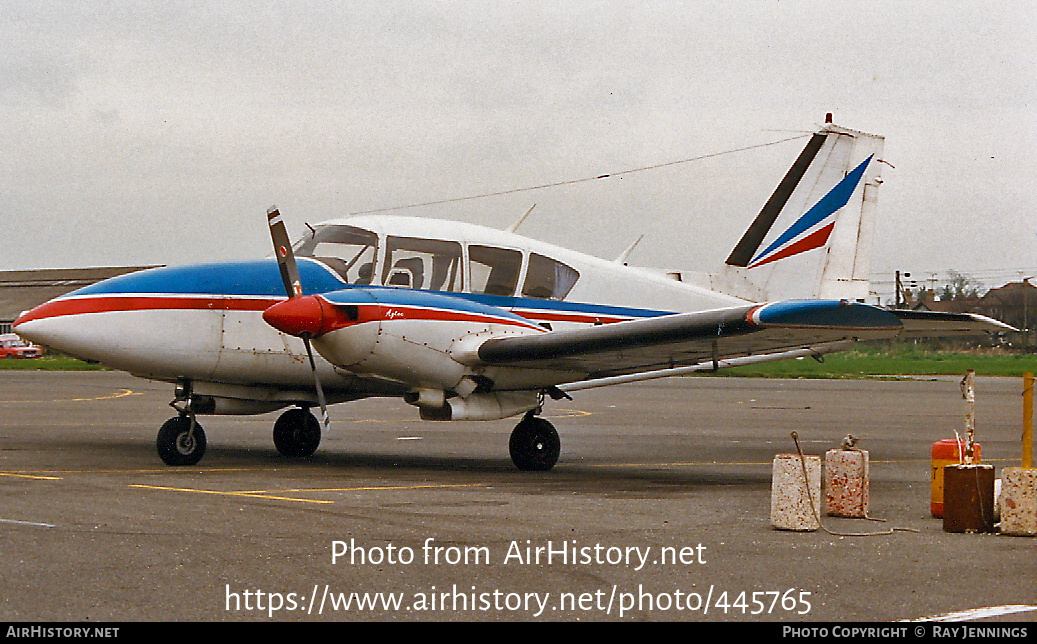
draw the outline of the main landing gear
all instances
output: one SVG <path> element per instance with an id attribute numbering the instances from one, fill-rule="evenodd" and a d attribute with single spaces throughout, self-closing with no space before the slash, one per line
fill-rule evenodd
<path id="1" fill-rule="evenodd" d="M 275 423 L 273 431 L 273 440 L 276 448 L 283 455 L 289 457 L 306 457 L 312 455 L 319 445 L 321 437 L 320 423 L 308 409 L 294 408 L 283 413 Z"/>
<path id="2" fill-rule="evenodd" d="M 525 415 L 512 432 L 509 443 L 509 449 L 513 462 L 518 469 L 525 471 L 548 471 L 555 465 L 560 453 L 560 440 L 557 432 L 551 423 L 544 419 L 536 416 L 531 410 Z"/>

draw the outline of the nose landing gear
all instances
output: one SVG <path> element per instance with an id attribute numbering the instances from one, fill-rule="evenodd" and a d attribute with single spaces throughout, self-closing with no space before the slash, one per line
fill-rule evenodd
<path id="1" fill-rule="evenodd" d="M 206 446 L 206 441 L 203 428 L 197 422 L 193 413 L 189 412 L 167 420 L 161 427 L 158 433 L 156 444 L 158 453 L 162 461 L 168 466 L 189 466 L 197 464 L 203 456 Z"/>
<path id="2" fill-rule="evenodd" d="M 179 414 L 175 417 L 170 419 L 163 424 L 158 433 L 156 443 L 158 454 L 165 464 L 171 466 L 189 466 L 197 464 L 204 454 L 206 447 L 205 433 L 201 425 L 197 423 L 195 411 L 193 407 L 191 381 L 180 381 L 176 388 L 173 401 L 169 403 Z"/>

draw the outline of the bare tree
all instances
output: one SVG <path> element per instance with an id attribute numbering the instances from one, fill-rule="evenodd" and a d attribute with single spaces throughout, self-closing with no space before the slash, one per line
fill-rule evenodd
<path id="1" fill-rule="evenodd" d="M 944 285 L 940 292 L 939 297 L 940 301 L 947 301 L 967 299 L 972 299 L 980 297 L 980 285 L 970 276 L 951 269 L 948 273 L 948 283 Z"/>

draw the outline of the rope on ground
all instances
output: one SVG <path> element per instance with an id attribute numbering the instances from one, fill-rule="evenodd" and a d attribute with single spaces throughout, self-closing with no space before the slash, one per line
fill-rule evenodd
<path id="1" fill-rule="evenodd" d="M 833 531 L 829 529 L 821 522 L 819 504 L 815 505 L 811 489 L 805 461 L 805 457 L 798 441 L 798 433 L 792 430 L 791 435 L 795 445 L 800 459 L 804 483 L 810 504 L 811 510 L 821 529 L 832 536 L 851 537 L 876 536 L 890 535 L 898 531 L 914 532 L 918 534 L 919 530 L 913 528 L 895 527 L 879 532 L 871 532 L 845 533 Z M 885 522 L 885 520 L 864 516 L 865 519 L 873 521 Z"/>

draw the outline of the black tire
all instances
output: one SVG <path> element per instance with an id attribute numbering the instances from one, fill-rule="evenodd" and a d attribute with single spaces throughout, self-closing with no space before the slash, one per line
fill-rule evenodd
<path id="1" fill-rule="evenodd" d="M 197 464 L 201 460 L 206 448 L 206 440 L 203 428 L 200 424 L 195 424 L 193 436 L 190 435 L 191 419 L 187 416 L 177 416 L 166 421 L 159 430 L 156 443 L 158 453 L 162 461 L 168 466 L 189 466 Z"/>
<path id="2" fill-rule="evenodd" d="M 276 448 L 282 455 L 290 457 L 307 457 L 313 454 L 319 446 L 321 438 L 321 432 L 320 423 L 308 410 L 295 408 L 284 412 L 275 423 L 273 431 L 273 440 Z"/>
<path id="3" fill-rule="evenodd" d="M 524 471 L 549 471 L 555 464 L 560 454 L 560 440 L 557 432 L 551 423 L 541 418 L 533 417 L 526 417 L 516 426 L 511 435 L 509 443 L 509 449 L 513 462 L 518 469 Z"/>

